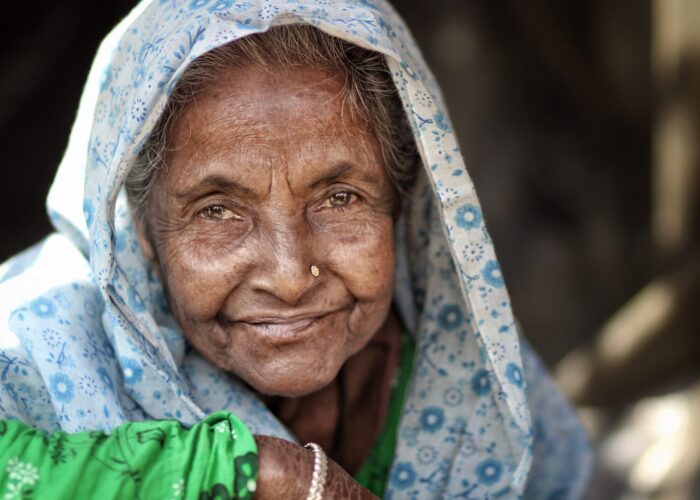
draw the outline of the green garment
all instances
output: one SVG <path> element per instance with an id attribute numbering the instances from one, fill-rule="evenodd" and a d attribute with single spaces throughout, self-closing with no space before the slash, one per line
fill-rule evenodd
<path id="1" fill-rule="evenodd" d="M 0 421 L 0 499 L 50 498 L 55 499 L 163 499 L 252 499 L 255 490 L 258 468 L 257 449 L 253 435 L 238 418 L 227 412 L 216 412 L 188 430 L 175 421 L 150 421 L 126 423 L 114 429 L 109 435 L 102 431 L 83 432 L 72 434 L 64 432 L 47 433 L 30 427 L 19 421 Z M 412 372 L 415 348 L 413 338 L 402 334 L 400 362 L 394 380 L 385 424 L 365 463 L 355 476 L 358 482 L 381 498 L 384 494 L 396 444 L 397 431 L 407 388 Z"/>
<path id="2" fill-rule="evenodd" d="M 415 350 L 415 344 L 413 338 L 408 334 L 404 333 L 401 337 L 401 349 L 399 366 L 395 375 L 390 397 L 389 406 L 384 426 L 367 459 L 355 476 L 355 478 L 359 483 L 379 497 L 383 498 L 396 447 L 397 433 L 401 415 L 403 410 L 406 393 L 413 369 Z"/>
<path id="3" fill-rule="evenodd" d="M 110 435 L 100 431 L 74 433 L 56 432 L 48 434 L 17 421 L 0 421 L 0 498 L 7 499 L 127 499 L 209 499 L 252 498 L 256 485 L 258 465 L 257 449 L 253 435 L 238 418 L 226 412 L 216 412 L 188 430 L 175 421 L 150 421 L 127 423 L 115 428 Z"/>

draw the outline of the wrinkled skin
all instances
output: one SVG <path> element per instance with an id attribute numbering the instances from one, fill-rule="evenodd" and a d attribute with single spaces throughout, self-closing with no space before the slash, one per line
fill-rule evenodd
<path id="1" fill-rule="evenodd" d="M 311 68 L 278 68 L 271 72 L 252 65 L 225 72 L 207 86 L 178 116 L 168 136 L 167 169 L 159 173 L 148 200 L 145 222 L 139 230 L 143 247 L 162 278 L 172 312 L 192 345 L 212 364 L 243 379 L 262 395 L 300 397 L 315 393 L 332 383 L 345 360 L 362 349 L 385 322 L 393 293 L 394 252 L 393 221 L 395 194 L 383 168 L 378 142 L 365 124 L 354 123 L 343 98 L 341 77 Z M 261 487 L 271 475 L 274 452 L 261 453 Z M 358 485 L 338 472 L 338 482 Z M 309 266 L 316 265 L 321 274 L 314 278 Z M 300 473 L 293 480 L 309 485 Z"/>
<path id="2" fill-rule="evenodd" d="M 311 483 L 313 470 L 313 457 L 310 451 L 287 441 L 269 436 L 257 436 L 256 441 L 259 452 L 260 472 L 257 486 L 256 499 L 270 500 L 289 499 L 307 499 L 308 490 Z M 327 499 L 358 500 L 368 500 L 376 497 L 360 486 L 338 465 L 329 459 L 328 463 L 327 476 L 323 498 Z"/>

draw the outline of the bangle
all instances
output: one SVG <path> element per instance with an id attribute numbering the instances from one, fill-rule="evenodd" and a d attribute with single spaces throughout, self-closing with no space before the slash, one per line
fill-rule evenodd
<path id="1" fill-rule="evenodd" d="M 326 455 L 320 446 L 315 443 L 308 443 L 303 447 L 312 450 L 314 457 L 314 462 L 311 483 L 307 497 L 307 500 L 322 500 L 325 486 L 327 471 L 327 459 Z"/>

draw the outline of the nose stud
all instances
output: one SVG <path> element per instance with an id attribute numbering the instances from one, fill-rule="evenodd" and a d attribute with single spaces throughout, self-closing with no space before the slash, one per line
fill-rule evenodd
<path id="1" fill-rule="evenodd" d="M 311 274 L 315 277 L 318 277 L 320 274 L 319 268 L 317 266 L 313 265 L 311 265 L 310 270 Z"/>

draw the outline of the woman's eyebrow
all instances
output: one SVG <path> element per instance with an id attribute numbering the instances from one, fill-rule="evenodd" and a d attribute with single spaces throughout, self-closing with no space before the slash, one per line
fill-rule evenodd
<path id="1" fill-rule="evenodd" d="M 379 179 L 365 172 L 351 163 L 343 162 L 334 166 L 313 181 L 310 185 L 310 189 L 314 189 L 324 185 L 328 185 L 348 176 L 357 177 L 366 182 L 371 183 L 375 183 L 379 181 Z"/>
<path id="2" fill-rule="evenodd" d="M 230 179 L 217 175 L 212 175 L 206 177 L 195 185 L 190 188 L 175 193 L 175 198 L 186 200 L 206 192 L 214 190 L 224 192 L 240 198 L 251 200 L 257 199 L 258 195 L 252 190 Z"/>

